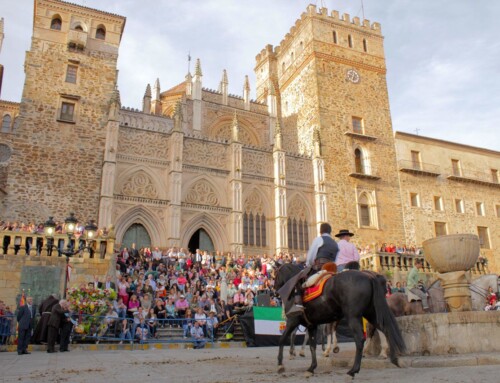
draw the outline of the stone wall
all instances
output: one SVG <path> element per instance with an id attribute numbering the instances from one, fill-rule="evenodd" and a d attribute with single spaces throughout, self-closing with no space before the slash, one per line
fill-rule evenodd
<path id="1" fill-rule="evenodd" d="M 47 256 L 30 256 L 8 255 L 0 255 L 0 297 L 5 303 L 15 308 L 23 288 L 27 296 L 29 293 L 35 297 L 35 304 L 39 304 L 41 300 L 45 299 L 50 293 L 57 293 L 62 297 L 64 286 L 65 271 L 66 261 L 65 257 Z M 115 277 L 114 273 L 116 262 L 115 258 L 109 259 L 95 259 L 71 258 L 69 263 L 71 267 L 71 277 L 67 287 L 77 287 L 82 283 L 87 283 L 94 280 L 94 276 L 98 277 L 100 281 L 104 281 L 106 275 L 111 275 Z M 50 271 L 55 271 L 49 269 L 56 269 L 59 276 L 59 283 L 55 291 L 45 291 L 43 281 L 35 277 L 43 275 L 42 269 Z M 42 296 L 41 289 L 46 296 Z M 33 274 L 33 270 L 38 271 Z M 29 276 L 30 272 L 34 275 Z"/>
<path id="2" fill-rule="evenodd" d="M 498 270 L 500 266 L 500 239 L 497 234 L 500 230 L 500 183 L 493 179 L 492 170 L 500 170 L 500 153 L 496 152 L 410 134 L 396 132 L 396 148 L 398 155 L 402 204 L 404 210 L 406 238 L 409 244 L 420 246 L 422 242 L 436 236 L 435 222 L 446 224 L 447 234 L 464 233 L 478 234 L 478 227 L 484 227 L 488 230 L 490 246 L 481 248 L 481 254 L 488 259 L 490 270 Z M 452 160 L 459 160 L 461 176 L 453 177 Z M 412 161 L 411 151 L 419 153 L 420 163 Z M 463 201 L 463 212 L 457 211 L 457 200 Z M 436 205 L 436 198 L 441 198 L 439 210 Z"/>

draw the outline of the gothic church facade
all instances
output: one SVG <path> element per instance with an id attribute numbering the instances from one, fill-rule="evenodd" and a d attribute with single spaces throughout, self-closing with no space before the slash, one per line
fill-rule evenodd
<path id="1" fill-rule="evenodd" d="M 51 215 L 62 221 L 70 211 L 83 221 L 97 219 L 100 227 L 114 225 L 118 243 L 165 247 L 176 246 L 257 254 L 282 252 L 305 253 L 321 222 L 330 222 L 335 229 L 348 228 L 355 231 L 360 244 L 373 246 L 385 242 L 406 243 L 409 223 L 404 220 L 405 202 L 400 187 L 398 162 L 389 106 L 383 38 L 379 24 L 309 5 L 278 47 L 266 46 L 256 57 L 256 101 L 251 100 L 248 77 L 244 84 L 242 97 L 228 94 L 228 75 L 223 71 L 218 91 L 203 88 L 202 62 L 197 60 L 194 72 L 173 88 L 162 91 L 159 80 L 145 88 L 142 111 L 121 107 L 117 84 L 117 56 L 125 25 L 125 17 L 56 0 L 35 0 L 32 44 L 25 60 L 26 79 L 21 104 L 0 101 L 2 113 L 11 117 L 0 135 L 1 187 L 2 194 L 0 215 L 3 219 L 44 221 Z"/>

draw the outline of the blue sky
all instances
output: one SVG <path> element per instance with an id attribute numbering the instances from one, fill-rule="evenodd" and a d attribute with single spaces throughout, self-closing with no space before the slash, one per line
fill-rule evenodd
<path id="1" fill-rule="evenodd" d="M 500 25 L 500 0 L 364 0 L 364 18 L 382 23 L 388 72 L 387 75 L 393 125 L 393 129 L 432 137 L 500 151 L 500 134 L 496 125 L 500 120 Z M 201 59 L 204 87 L 217 89 L 224 69 L 228 72 L 230 93 L 242 95 L 244 76 L 249 74 L 253 98 L 255 94 L 253 69 L 257 53 L 268 44 L 278 45 L 309 3 L 363 18 L 360 0 L 181 0 L 72 0 L 76 3 L 128 17 L 121 45 L 119 61 L 119 85 L 123 106 L 140 108 L 147 83 L 153 84 L 158 76 L 163 91 L 183 81 L 187 69 L 187 55 Z M 0 16 L 5 18 L 5 37 L 0 59 L 5 71 L 1 98 L 12 101 L 20 101 L 24 80 L 23 66 L 25 53 L 29 48 L 33 16 L 33 0 L 0 0 Z"/>

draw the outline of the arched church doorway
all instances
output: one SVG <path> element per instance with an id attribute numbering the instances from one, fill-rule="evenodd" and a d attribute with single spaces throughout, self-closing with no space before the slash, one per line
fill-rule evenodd
<path id="1" fill-rule="evenodd" d="M 205 230 L 201 228 L 194 233 L 189 241 L 188 246 L 190 252 L 195 253 L 196 249 L 199 249 L 205 251 L 211 252 L 215 251 L 214 245 L 209 235 Z"/>
<path id="2" fill-rule="evenodd" d="M 129 248 L 131 247 L 132 243 L 136 243 L 136 250 L 145 247 L 151 247 L 151 239 L 148 232 L 144 226 L 140 224 L 135 223 L 130 226 L 125 233 L 122 242 L 122 246 Z"/>

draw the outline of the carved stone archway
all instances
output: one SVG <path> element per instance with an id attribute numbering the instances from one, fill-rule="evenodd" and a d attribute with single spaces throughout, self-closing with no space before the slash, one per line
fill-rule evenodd
<path id="1" fill-rule="evenodd" d="M 183 225 L 181 229 L 182 236 L 181 237 L 181 246 L 187 249 L 189 241 L 192 237 L 199 229 L 203 229 L 209 236 L 213 243 L 215 250 L 222 251 L 230 251 L 230 246 L 228 240 L 228 233 L 225 231 L 230 229 L 229 228 L 225 229 L 219 221 L 212 216 L 206 213 L 199 213 Z"/>
<path id="2" fill-rule="evenodd" d="M 166 229 L 158 217 L 146 207 L 142 205 L 137 205 L 128 210 L 120 216 L 116 218 L 116 242 L 121 243 L 128 228 L 134 224 L 141 224 L 147 231 L 151 239 L 152 246 L 164 246 L 166 243 L 166 239 L 162 237 L 162 233 L 166 233 Z"/>

